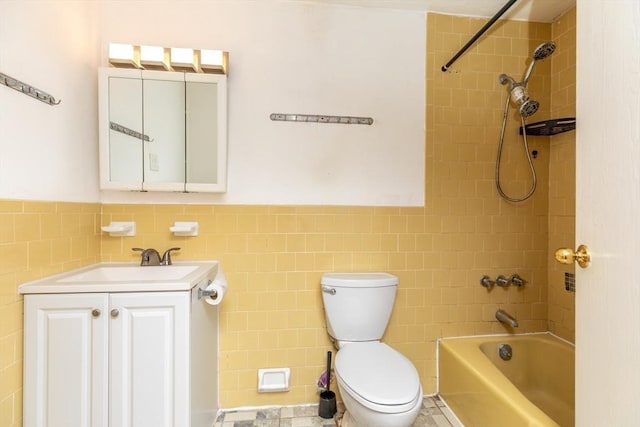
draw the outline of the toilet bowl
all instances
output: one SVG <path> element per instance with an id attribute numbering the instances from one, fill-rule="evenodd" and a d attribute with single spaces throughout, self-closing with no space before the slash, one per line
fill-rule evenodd
<path id="1" fill-rule="evenodd" d="M 419 414 L 422 405 L 423 393 L 418 372 L 410 361 L 398 351 L 380 341 L 390 318 L 398 284 L 397 277 L 387 273 L 325 273 L 320 282 L 327 323 L 327 331 L 338 351 L 335 360 L 335 375 L 343 402 L 347 410 L 359 427 L 410 427 Z"/>
<path id="2" fill-rule="evenodd" d="M 376 427 L 404 427 L 411 426 L 419 413 L 422 404 L 423 396 L 418 374 L 415 368 L 407 358 L 384 343 L 376 342 L 358 342 L 344 345 L 337 353 L 335 364 L 335 373 L 339 389 L 346 408 L 359 426 Z"/>

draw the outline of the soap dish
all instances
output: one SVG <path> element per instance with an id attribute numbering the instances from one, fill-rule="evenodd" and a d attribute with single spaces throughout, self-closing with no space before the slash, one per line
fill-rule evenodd
<path id="1" fill-rule="evenodd" d="M 199 229 L 199 222 L 178 222 L 180 221 L 174 223 L 174 225 L 168 229 L 177 236 L 197 236 Z"/>
<path id="2" fill-rule="evenodd" d="M 110 236 L 118 237 L 127 236 L 136 236 L 136 226 L 135 222 L 116 222 L 112 221 L 108 226 L 102 226 L 101 229 L 102 231 L 110 234 Z"/>

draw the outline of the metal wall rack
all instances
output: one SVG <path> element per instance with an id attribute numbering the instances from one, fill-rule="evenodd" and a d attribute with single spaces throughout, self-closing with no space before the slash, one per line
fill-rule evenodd
<path id="1" fill-rule="evenodd" d="M 0 73 L 0 83 L 5 85 L 8 87 L 23 93 L 40 101 L 50 105 L 57 105 L 62 101 L 56 99 L 51 95 L 28 84 L 11 77 L 3 73 Z"/>
<path id="2" fill-rule="evenodd" d="M 373 118 L 369 117 L 340 116 L 320 115 L 295 114 L 272 113 L 269 118 L 273 121 L 286 121 L 303 122 L 322 123 L 345 124 L 373 125 Z"/>

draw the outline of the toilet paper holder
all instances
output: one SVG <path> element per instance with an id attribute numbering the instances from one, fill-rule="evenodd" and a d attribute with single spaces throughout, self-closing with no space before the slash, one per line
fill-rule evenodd
<path id="1" fill-rule="evenodd" d="M 218 294 L 217 290 L 210 290 L 206 289 L 198 288 L 197 296 L 199 300 L 200 299 L 204 297 L 212 297 L 213 299 L 217 298 Z M 209 285 L 211 282 L 210 280 Z"/>

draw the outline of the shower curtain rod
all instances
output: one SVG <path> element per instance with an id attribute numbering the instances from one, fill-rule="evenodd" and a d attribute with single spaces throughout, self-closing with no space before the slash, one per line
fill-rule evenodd
<path id="1" fill-rule="evenodd" d="M 441 72 L 446 72 L 453 63 L 480 37 L 506 12 L 517 0 L 510 0 L 478 31 L 470 40 L 469 40 L 447 64 L 441 67 Z"/>

